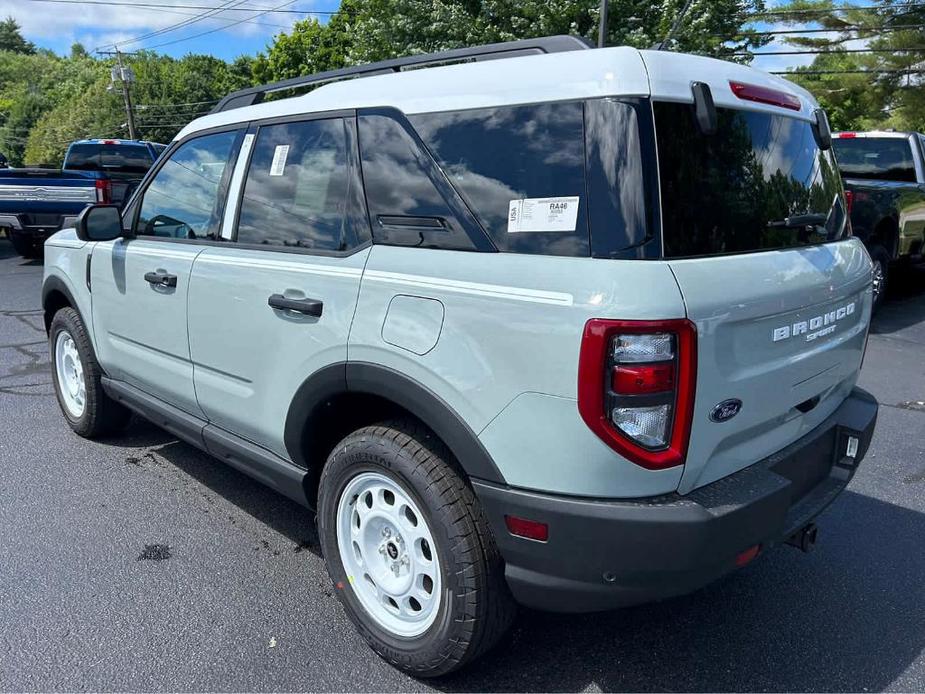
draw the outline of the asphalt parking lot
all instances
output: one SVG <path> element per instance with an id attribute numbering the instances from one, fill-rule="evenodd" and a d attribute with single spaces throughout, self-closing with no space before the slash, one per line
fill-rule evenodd
<path id="1" fill-rule="evenodd" d="M 523 612 L 501 647 L 466 672 L 435 682 L 415 681 L 381 663 L 353 630 L 332 593 L 317 547 L 313 519 L 300 507 L 137 418 L 122 439 L 99 442 L 81 440 L 67 428 L 54 397 L 40 306 L 41 264 L 16 257 L 6 240 L 0 240 L 0 690 L 197 690 L 468 691 L 624 690 L 925 691 L 925 405 L 925 271 L 910 273 L 894 283 L 891 300 L 876 318 L 860 383 L 881 401 L 880 421 L 867 460 L 846 493 L 820 520 L 819 547 L 809 556 L 789 548 L 775 550 L 739 572 L 691 596 L 613 613 L 575 617 Z"/>

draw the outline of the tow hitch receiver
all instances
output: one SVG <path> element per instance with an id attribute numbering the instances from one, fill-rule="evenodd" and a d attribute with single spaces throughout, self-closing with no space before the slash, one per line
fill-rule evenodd
<path id="1" fill-rule="evenodd" d="M 795 533 L 786 540 L 786 544 L 793 546 L 806 553 L 811 552 L 814 548 L 817 538 L 818 531 L 817 527 L 814 523 L 810 523 Z"/>

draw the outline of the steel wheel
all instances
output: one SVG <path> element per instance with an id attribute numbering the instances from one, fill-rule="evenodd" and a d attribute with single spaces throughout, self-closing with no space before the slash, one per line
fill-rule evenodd
<path id="1" fill-rule="evenodd" d="M 84 374 L 83 365 L 74 340 L 69 332 L 63 330 L 58 333 L 55 343 L 55 374 L 57 379 L 62 401 L 72 418 L 78 419 L 83 415 L 86 404 L 86 385 Z"/>
<path id="2" fill-rule="evenodd" d="M 442 580 L 439 561 L 433 536 L 424 516 L 411 496 L 389 477 L 375 472 L 363 472 L 355 477 L 346 485 L 338 503 L 336 519 L 336 530 L 339 555 L 351 586 L 364 609 L 377 625 L 396 636 L 415 637 L 425 632 L 434 622 L 439 612 Z"/>

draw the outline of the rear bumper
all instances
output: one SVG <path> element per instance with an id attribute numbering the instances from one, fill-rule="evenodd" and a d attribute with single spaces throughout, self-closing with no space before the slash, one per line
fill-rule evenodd
<path id="1" fill-rule="evenodd" d="M 824 510 L 847 485 L 867 451 L 877 417 L 878 404 L 871 395 L 856 387 L 838 410 L 812 432 L 772 456 L 723 479 L 682 496 L 675 494 L 654 498 L 611 502 L 546 495 L 477 482 L 473 484 L 487 514 L 506 565 L 506 578 L 517 601 L 538 609 L 566 612 L 594 611 L 636 604 L 688 593 L 736 568 L 736 555 L 760 543 L 762 552 L 790 537 Z M 544 543 L 512 536 L 505 527 L 504 514 L 545 522 L 549 527 L 549 541 Z M 850 436 L 859 440 L 855 457 L 845 455 Z"/>
<path id="2" fill-rule="evenodd" d="M 0 218 L 0 228 L 5 228 L 10 235 L 15 234 L 18 238 L 31 240 L 39 244 L 61 229 L 75 226 L 77 215 L 62 215 L 54 219 L 50 219 L 45 223 L 38 224 L 29 215 L 3 214 Z"/>

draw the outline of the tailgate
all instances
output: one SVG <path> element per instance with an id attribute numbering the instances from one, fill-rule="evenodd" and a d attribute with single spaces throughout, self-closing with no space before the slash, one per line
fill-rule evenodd
<path id="1" fill-rule="evenodd" d="M 776 452 L 814 428 L 836 409 L 854 385 L 862 360 L 870 314 L 870 261 L 863 246 L 856 238 L 823 245 L 757 253 L 670 261 L 691 319 L 698 328 L 696 400 L 689 449 L 679 491 L 683 493 L 726 476 Z M 711 413 L 718 404 L 733 398 L 742 402 L 739 413 L 724 421 L 711 421 Z"/>

